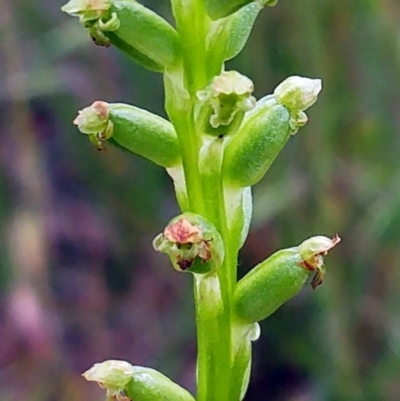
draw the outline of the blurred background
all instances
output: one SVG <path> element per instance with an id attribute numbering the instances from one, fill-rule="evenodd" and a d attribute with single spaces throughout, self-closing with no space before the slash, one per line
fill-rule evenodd
<path id="1" fill-rule="evenodd" d="M 138 67 L 116 50 L 95 47 L 76 20 L 60 12 L 62 0 L 1 0 L 0 19 L 0 397 L 1 401 L 82 401 L 103 399 L 104 394 L 96 385 L 86 382 L 79 375 L 96 361 L 123 358 L 134 364 L 155 367 L 194 391 L 196 345 L 191 277 L 172 270 L 166 257 L 152 251 L 151 240 L 178 211 L 170 179 L 162 169 L 109 146 L 106 153 L 96 152 L 71 123 L 78 109 L 98 100 L 129 102 L 164 116 L 162 77 Z M 289 74 L 323 78 L 324 89 L 317 104 L 309 110 L 310 123 L 292 139 L 263 180 L 254 189 L 255 210 L 251 233 L 240 255 L 240 276 L 277 249 L 296 245 L 313 234 L 340 235 L 343 241 L 327 259 L 328 273 L 324 285 L 313 292 L 309 286 L 262 324 L 262 336 L 254 345 L 254 361 L 251 384 L 245 401 L 400 401 L 400 6 L 397 0 L 281 0 L 275 8 L 264 10 L 243 53 L 227 65 L 227 69 L 237 69 L 254 80 L 257 98 L 271 92 Z M 169 3 L 165 0 L 147 0 L 145 4 L 169 18 Z"/>

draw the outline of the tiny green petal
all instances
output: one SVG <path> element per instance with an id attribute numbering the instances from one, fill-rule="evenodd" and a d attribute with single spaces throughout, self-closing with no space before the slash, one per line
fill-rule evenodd
<path id="1" fill-rule="evenodd" d="M 303 111 L 293 111 L 289 123 L 291 130 L 291 135 L 292 135 L 296 134 L 301 127 L 305 126 L 308 121 L 308 117 L 306 113 Z"/>
<path id="2" fill-rule="evenodd" d="M 99 26 L 99 29 L 103 32 L 111 32 L 115 31 L 119 29 L 121 24 L 116 12 L 112 12 L 111 14 L 111 18 L 109 19 L 105 22 L 100 19 L 98 22 Z"/>
<path id="3" fill-rule="evenodd" d="M 274 94 L 278 102 L 285 106 L 293 112 L 303 111 L 307 109 L 315 103 L 318 95 L 322 88 L 322 84 L 320 79 L 313 79 L 296 76 L 293 76 L 288 78 L 276 87 Z"/>
<path id="4" fill-rule="evenodd" d="M 94 43 L 98 46 L 110 47 L 111 43 L 110 39 L 106 36 L 105 35 L 101 29 L 100 29 L 98 21 L 95 22 L 95 23 L 89 26 L 90 25 L 87 26 L 89 34 Z"/>

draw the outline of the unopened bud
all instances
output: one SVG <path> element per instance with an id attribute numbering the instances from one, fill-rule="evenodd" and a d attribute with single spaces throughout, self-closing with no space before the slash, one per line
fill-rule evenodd
<path id="1" fill-rule="evenodd" d="M 318 95 L 322 88 L 321 79 L 313 79 L 296 76 L 291 76 L 276 87 L 274 94 L 277 101 L 285 106 L 290 110 L 295 112 L 306 110 L 316 102 Z"/>

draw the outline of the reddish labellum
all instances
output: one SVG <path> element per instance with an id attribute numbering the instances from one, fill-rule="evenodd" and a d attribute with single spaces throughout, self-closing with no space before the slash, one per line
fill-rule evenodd
<path id="1" fill-rule="evenodd" d="M 199 228 L 190 223 L 187 219 L 183 218 L 184 219 L 179 220 L 175 223 L 166 227 L 164 231 L 164 235 L 167 240 L 173 242 L 179 243 L 181 244 L 197 242 L 201 240 L 201 233 Z"/>

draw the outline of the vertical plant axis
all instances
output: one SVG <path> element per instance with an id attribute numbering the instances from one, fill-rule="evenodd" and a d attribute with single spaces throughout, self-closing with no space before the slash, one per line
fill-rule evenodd
<path id="1" fill-rule="evenodd" d="M 80 111 L 73 122 L 98 150 L 102 150 L 106 141 L 147 159 L 166 169 L 173 181 L 176 195 L 182 214 L 173 218 L 153 241 L 154 248 L 168 256 L 175 271 L 193 274 L 198 346 L 196 398 L 161 373 L 149 368 L 134 366 L 125 361 L 109 360 L 96 364 L 83 375 L 88 380 L 98 382 L 106 391 L 106 400 L 168 401 L 239 401 L 243 399 L 249 382 L 251 363 L 251 343 L 261 335 L 258 322 L 266 318 L 302 289 L 309 276 L 313 274 L 311 284 L 314 289 L 322 283 L 325 275 L 324 255 L 341 240 L 337 237 L 316 236 L 303 241 L 300 245 L 280 250 L 256 266 L 237 283 L 237 259 L 239 250 L 247 238 L 252 212 L 251 187 L 261 180 L 286 143 L 308 120 L 305 110 L 314 104 L 322 87 L 321 80 L 292 76 L 278 85 L 273 93 L 257 100 L 253 95 L 254 86 L 251 80 L 236 71 L 226 71 L 224 63 L 238 54 L 246 43 L 255 19 L 264 6 L 273 6 L 277 1 L 221 0 L 170 0 L 176 27 L 135 0 L 71 0 L 61 9 L 78 19 L 96 44 L 104 47 L 115 46 L 143 67 L 164 75 L 165 107 L 170 121 L 135 106 L 98 100 Z"/>

